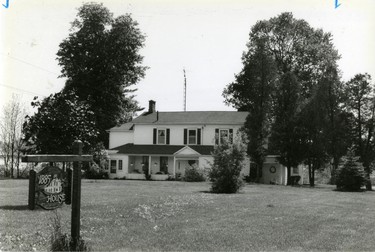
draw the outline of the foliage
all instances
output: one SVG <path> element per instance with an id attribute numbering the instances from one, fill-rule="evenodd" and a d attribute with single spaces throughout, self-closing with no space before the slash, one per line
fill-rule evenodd
<path id="1" fill-rule="evenodd" d="M 108 154 L 103 143 L 101 142 L 91 147 L 88 152 L 89 154 L 93 155 L 93 159 L 96 164 L 96 165 L 100 166 L 97 168 L 104 169 L 108 166 L 108 158 L 109 160 Z"/>
<path id="2" fill-rule="evenodd" d="M 336 185 L 338 190 L 347 191 L 358 191 L 366 182 L 364 170 L 362 164 L 358 160 L 359 158 L 355 156 L 355 153 L 352 147 L 348 152 L 343 166 L 339 168 L 337 172 L 336 181 Z"/>
<path id="3" fill-rule="evenodd" d="M 26 112 L 25 106 L 21 102 L 19 96 L 13 96 L 11 101 L 4 106 L 3 111 L 3 115 L 0 121 L 0 156 L 4 158 L 4 175 L 13 178 L 14 176 L 14 170 L 16 169 L 17 178 L 20 177 L 20 164 L 22 152 L 24 151 L 24 142 L 22 136 L 22 126 L 25 120 Z"/>
<path id="4" fill-rule="evenodd" d="M 271 144 L 270 148 L 279 154 L 279 162 L 283 165 L 287 167 L 288 173 L 287 183 L 290 184 L 291 167 L 297 166 L 303 160 L 302 153 L 302 128 L 299 123 L 299 119 L 301 108 L 300 86 L 295 75 L 291 71 L 282 76 L 279 87 L 277 90 L 278 96 L 276 97 L 274 110 L 275 116 L 274 123 L 272 127 L 272 134 L 270 140 Z"/>
<path id="5" fill-rule="evenodd" d="M 251 29 L 247 46 L 248 50 L 243 56 L 243 69 L 234 82 L 225 89 L 223 94 L 228 104 L 232 104 L 236 109 L 250 111 L 244 128 L 249 139 L 248 153 L 260 169 L 266 152 L 267 138 L 271 135 L 268 152 L 280 155 L 280 162 L 288 168 L 288 179 L 290 172 L 290 167 L 299 164 L 305 159 L 312 160 L 311 154 L 325 144 L 319 140 L 328 139 L 330 146 L 329 152 L 326 148 L 322 149 L 323 159 L 313 159 L 316 164 L 323 162 L 329 154 L 337 161 L 341 152 L 334 146 L 339 146 L 339 138 L 334 131 L 334 127 L 341 125 L 335 121 L 340 113 L 338 98 L 339 77 L 337 67 L 337 60 L 340 58 L 332 43 L 332 35 L 321 30 L 312 28 L 306 21 L 295 19 L 292 14 L 285 12 L 271 19 L 258 21 Z M 307 111 L 312 111 L 317 104 L 321 113 L 317 114 L 313 121 L 306 123 Z M 304 145 L 310 148 L 307 155 L 301 152 Z M 318 94 L 328 98 L 319 100 Z M 328 124 L 328 117 L 333 120 Z M 317 153 L 313 154 L 318 157 Z"/>
<path id="6" fill-rule="evenodd" d="M 201 169 L 195 164 L 191 165 L 193 166 L 187 166 L 185 169 L 185 174 L 183 178 L 184 181 L 189 182 L 199 182 L 207 180 L 205 178 L 204 171 Z"/>
<path id="7" fill-rule="evenodd" d="M 146 180 L 152 180 L 152 176 L 149 172 L 147 167 L 146 164 L 143 168 L 143 172 L 145 176 Z"/>
<path id="8" fill-rule="evenodd" d="M 52 219 L 51 246 L 51 251 L 89 251 L 89 250 L 86 243 L 85 242 L 82 238 L 79 239 L 76 245 L 73 243 L 72 238 L 67 235 L 68 234 L 63 234 L 61 228 L 61 223 L 60 218 L 56 211 L 54 211 L 55 213 L 54 217 Z"/>
<path id="9" fill-rule="evenodd" d="M 212 184 L 211 191 L 215 193 L 235 193 L 239 191 L 243 185 L 243 180 L 240 173 L 243 168 L 246 154 L 246 144 L 242 141 L 244 136 L 237 136 L 237 139 L 231 143 L 229 141 L 225 141 L 222 144 L 215 146 L 214 151 L 212 154 L 214 160 L 209 171 L 208 176 Z"/>
<path id="10" fill-rule="evenodd" d="M 72 145 L 75 140 L 82 140 L 85 152 L 97 144 L 99 134 L 96 125 L 94 112 L 90 109 L 89 105 L 79 100 L 77 96 L 72 92 L 59 92 L 40 101 L 35 96 L 32 106 L 38 110 L 33 116 L 28 117 L 23 127 L 26 142 L 28 146 L 33 148 L 32 152 L 46 154 L 51 153 L 55 154 L 66 153 L 72 153 Z"/>
<path id="11" fill-rule="evenodd" d="M 72 22 L 71 32 L 67 38 L 63 40 L 57 54 L 57 58 L 62 69 L 62 77 L 68 78 L 63 91 L 72 91 L 77 94 L 80 101 L 85 101 L 96 115 L 95 123 L 99 133 L 99 142 L 108 143 L 108 135 L 106 130 L 118 124 L 128 121 L 139 108 L 138 104 L 131 93 L 135 90 L 128 89 L 131 85 L 135 84 L 143 77 L 146 68 L 141 65 L 143 58 L 139 53 L 144 44 L 145 37 L 138 28 L 138 23 L 131 18 L 130 14 L 121 15 L 115 18 L 109 10 L 101 4 L 93 3 L 85 3 L 78 10 L 77 18 Z"/>
<path id="12" fill-rule="evenodd" d="M 104 171 L 105 170 L 99 168 L 96 164 L 95 164 L 90 167 L 90 168 L 85 171 L 84 176 L 85 178 L 90 179 L 109 179 L 108 172 Z"/>
<path id="13" fill-rule="evenodd" d="M 329 148 L 328 138 L 325 133 L 325 126 L 328 123 L 325 108 L 322 103 L 322 99 L 319 95 L 323 91 L 320 85 L 317 85 L 314 90 L 312 97 L 309 102 L 302 110 L 300 114 L 298 124 L 302 128 L 301 137 L 302 141 L 300 145 L 305 151 L 300 154 L 306 165 L 308 165 L 308 170 L 310 186 L 315 186 L 315 171 L 320 169 L 322 167 L 327 163 L 329 159 L 328 154 L 328 146 Z"/>
<path id="14" fill-rule="evenodd" d="M 372 171 L 371 167 L 371 163 L 375 161 L 375 138 L 374 134 L 375 120 L 375 89 L 371 82 L 371 76 L 368 74 L 357 74 L 345 84 L 346 106 L 347 111 L 353 115 L 354 119 L 353 127 L 354 135 L 353 140 L 355 147 L 356 154 L 360 156 L 360 160 L 363 164 L 366 172 L 367 184 L 366 186 L 367 190 L 372 190 L 370 175 Z"/>
<path id="15" fill-rule="evenodd" d="M 274 61 L 269 52 L 266 51 L 264 43 L 260 41 L 253 50 L 249 50 L 243 57 L 242 61 L 244 66 L 241 72 L 237 75 L 235 81 L 226 87 L 223 93 L 227 104 L 231 104 L 239 110 L 249 112 L 244 126 L 244 130 L 247 134 L 248 140 L 247 152 L 251 158 L 257 165 L 258 169 L 257 174 L 257 181 L 266 155 L 266 140 L 270 133 L 270 129 L 272 117 L 272 93 L 276 85 L 277 78 L 276 66 Z"/>

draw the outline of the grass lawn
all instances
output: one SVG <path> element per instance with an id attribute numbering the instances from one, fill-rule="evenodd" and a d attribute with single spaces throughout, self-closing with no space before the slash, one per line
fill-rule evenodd
<path id="1" fill-rule="evenodd" d="M 82 180 L 81 227 L 81 234 L 93 251 L 153 250 L 226 251 L 230 250 L 263 251 L 329 251 L 375 251 L 375 192 L 346 193 L 333 191 L 333 187 L 323 186 L 313 189 L 301 187 L 290 187 L 271 185 L 246 185 L 241 193 L 232 195 L 219 195 L 208 193 L 209 183 L 200 183 L 112 180 L 94 181 Z M 28 180 L 0 180 L 0 251 L 15 250 L 49 250 L 49 233 L 51 229 L 51 221 L 55 211 L 36 210 L 32 211 L 27 210 Z M 70 206 L 65 205 L 57 211 L 61 218 L 64 231 L 70 234 Z"/>

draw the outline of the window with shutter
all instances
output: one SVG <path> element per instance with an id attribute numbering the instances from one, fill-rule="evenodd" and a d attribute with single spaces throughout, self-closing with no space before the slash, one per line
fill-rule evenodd
<path id="1" fill-rule="evenodd" d="M 153 144 L 156 144 L 157 142 L 157 130 L 155 127 L 153 130 Z"/>
<path id="2" fill-rule="evenodd" d="M 215 143 L 216 145 L 225 143 L 224 142 L 224 141 L 228 141 L 229 143 L 233 143 L 233 129 L 215 129 Z"/>
<path id="3" fill-rule="evenodd" d="M 184 129 L 184 145 L 187 145 L 187 129 Z"/>
<path id="4" fill-rule="evenodd" d="M 199 127 L 197 130 L 197 144 L 200 145 L 201 145 L 201 130 Z"/>
<path id="5" fill-rule="evenodd" d="M 219 129 L 215 129 L 215 145 L 219 145 Z"/>
<path id="6" fill-rule="evenodd" d="M 166 130 L 162 129 L 158 129 L 157 132 L 157 143 L 160 144 L 166 144 Z"/>
<path id="7" fill-rule="evenodd" d="M 165 144 L 169 144 L 170 142 L 170 129 L 162 129 L 154 128 L 153 131 L 153 144 L 163 145 Z"/>
<path id="8" fill-rule="evenodd" d="M 169 145 L 170 143 L 170 131 L 169 127 L 166 131 L 166 144 Z"/>

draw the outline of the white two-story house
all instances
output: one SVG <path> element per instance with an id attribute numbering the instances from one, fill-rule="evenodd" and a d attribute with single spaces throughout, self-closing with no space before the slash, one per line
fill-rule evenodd
<path id="1" fill-rule="evenodd" d="M 183 176 L 186 167 L 195 165 L 201 168 L 208 167 L 213 160 L 211 153 L 214 149 L 214 146 L 220 143 L 223 139 L 234 135 L 243 126 L 248 112 L 215 111 L 193 112 L 157 112 L 155 109 L 155 102 L 150 100 L 148 111 L 144 113 L 130 122 L 110 129 L 109 148 L 108 152 L 110 157 L 109 166 L 109 174 L 110 178 L 143 179 L 145 178 L 144 172 L 150 174 L 153 180 L 162 180 L 166 179 L 170 176 L 174 177 L 179 175 Z M 250 164 L 243 173 L 248 175 Z"/>
<path id="2" fill-rule="evenodd" d="M 222 111 L 202 111 L 180 112 L 158 112 L 155 108 L 155 101 L 150 100 L 148 111 L 129 122 L 109 130 L 109 148 L 108 153 L 110 158 L 108 172 L 110 178 L 145 179 L 145 174 L 149 174 L 153 180 L 165 180 L 169 177 L 183 176 L 186 168 L 193 165 L 203 168 L 207 168 L 214 159 L 211 155 L 215 145 L 220 144 L 226 138 L 235 136 L 239 129 L 243 126 L 247 116 L 248 112 Z M 268 183 L 285 184 L 286 178 L 285 168 L 279 164 L 274 156 L 268 156 L 264 165 L 261 182 Z M 243 175 L 250 175 L 250 162 L 247 157 L 245 168 L 241 171 Z"/>

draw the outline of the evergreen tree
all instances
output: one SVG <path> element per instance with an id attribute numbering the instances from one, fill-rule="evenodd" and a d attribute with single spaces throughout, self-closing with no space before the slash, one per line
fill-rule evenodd
<path id="1" fill-rule="evenodd" d="M 358 191 L 361 187 L 365 185 L 366 181 L 364 171 L 362 164 L 358 161 L 359 157 L 356 158 L 354 148 L 352 148 L 348 151 L 345 162 L 342 167 L 339 168 L 336 179 L 336 185 L 338 190 L 347 191 Z"/>

